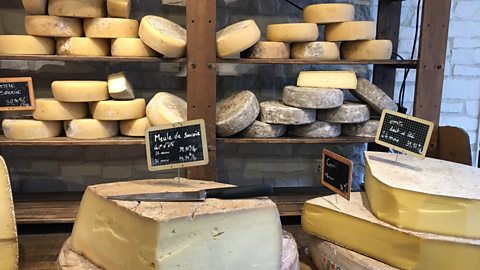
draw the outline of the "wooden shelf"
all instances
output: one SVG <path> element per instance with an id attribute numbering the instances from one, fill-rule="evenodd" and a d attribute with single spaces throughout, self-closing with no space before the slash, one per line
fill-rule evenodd
<path id="1" fill-rule="evenodd" d="M 80 139 L 74 139 L 66 137 L 57 137 L 45 139 L 33 140 L 21 140 L 7 139 L 4 135 L 0 135 L 0 146 L 73 146 L 77 145 L 82 146 L 90 146 L 113 145 L 140 145 L 145 144 L 145 139 L 142 137 L 126 137 L 118 136 L 109 138 L 92 140 Z"/>
<path id="2" fill-rule="evenodd" d="M 217 138 L 217 142 L 220 143 L 247 144 L 337 144 L 360 143 L 370 143 L 375 141 L 375 138 L 371 137 L 345 136 L 339 136 L 341 137 L 329 138 L 294 138 L 290 137 L 268 138 Z"/>
<path id="3" fill-rule="evenodd" d="M 400 68 L 416 68 L 418 61 L 416 60 L 330 60 L 326 61 L 302 59 L 242 59 L 238 58 L 226 59 L 218 58 L 216 63 L 241 64 L 287 64 L 310 65 L 363 65 L 370 64 L 390 66 Z"/>
<path id="4" fill-rule="evenodd" d="M 170 58 L 148 57 L 125 57 L 103 56 L 74 56 L 52 55 L 0 55 L 0 60 L 16 60 L 39 61 L 57 61 L 80 62 L 155 62 L 162 63 L 160 62 L 179 63 L 185 63 L 187 58 Z"/>

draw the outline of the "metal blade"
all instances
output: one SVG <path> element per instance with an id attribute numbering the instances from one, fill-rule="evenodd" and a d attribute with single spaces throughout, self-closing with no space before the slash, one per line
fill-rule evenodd
<path id="1" fill-rule="evenodd" d="M 127 195 L 123 195 L 109 196 L 108 199 L 116 200 L 133 201 L 163 201 L 168 202 L 168 201 L 172 202 L 185 201 L 204 201 L 206 194 L 205 190 L 198 190 L 200 191 L 186 192 L 171 192 L 153 193 L 131 194 Z"/>

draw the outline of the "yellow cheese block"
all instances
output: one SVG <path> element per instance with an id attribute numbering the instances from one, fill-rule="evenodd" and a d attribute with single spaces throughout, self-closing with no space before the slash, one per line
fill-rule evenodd
<path id="1" fill-rule="evenodd" d="M 374 152 L 365 152 L 366 164 L 365 187 L 373 212 L 377 218 L 399 227 L 419 231 L 470 238 L 480 239 L 480 169 L 455 163 L 428 158 L 421 160 L 411 156 Z"/>
<path id="2" fill-rule="evenodd" d="M 64 122 L 64 127 L 67 138 L 68 137 L 76 139 L 99 139 L 111 137 L 118 135 L 118 131 L 119 129 L 118 125 L 118 121 L 101 121 L 94 119 L 76 119 Z"/>
<path id="3" fill-rule="evenodd" d="M 47 13 L 47 6 L 48 0 L 22 0 L 22 3 L 25 10 L 27 14 L 38 15 L 46 15 Z"/>
<path id="4" fill-rule="evenodd" d="M 146 109 L 146 114 L 150 122 L 153 126 L 172 123 L 183 122 L 187 120 L 187 105 L 186 101 L 172 94 L 165 92 L 160 92 L 155 95 L 149 102 Z"/>
<path id="5" fill-rule="evenodd" d="M 54 81 L 51 86 L 54 98 L 58 101 L 67 102 L 88 102 L 106 100 L 110 97 L 109 96 L 107 82 L 103 81 Z"/>
<path id="6" fill-rule="evenodd" d="M 329 3 L 327 4 L 317 4 L 309 5 L 304 8 L 303 13 L 304 22 L 310 23 L 323 24 L 336 23 L 340 22 L 353 21 L 355 14 L 355 7 L 350 4 L 345 4 Z"/>
<path id="7" fill-rule="evenodd" d="M 355 72 L 351 71 L 302 71 L 299 75 L 297 82 L 297 86 L 308 87 L 328 88 L 349 89 L 356 89 L 357 81 Z"/>
<path id="8" fill-rule="evenodd" d="M 102 17 L 106 17 L 106 9 L 105 0 L 48 0 L 48 14 L 51 15 L 70 17 L 89 18 Z"/>
<path id="9" fill-rule="evenodd" d="M 376 23 L 371 21 L 353 21 L 349 22 L 346 22 L 330 24 L 325 26 L 325 39 L 328 41 L 344 41 L 367 40 L 372 40 L 376 38 Z"/>
<path id="10" fill-rule="evenodd" d="M 140 118 L 144 117 L 146 108 L 145 99 L 141 98 L 131 100 L 110 100 L 102 101 L 91 103 L 91 107 L 92 115 L 94 119 L 103 120 L 108 120 L 112 121 L 117 120 L 128 120 Z"/>
<path id="11" fill-rule="evenodd" d="M 438 270 L 463 269 L 468 270 L 476 270 L 480 264 L 480 240 L 442 236 L 433 234 L 421 233 L 397 228 L 376 218 L 372 213 L 365 193 L 353 192 L 349 201 L 335 195 L 317 198 L 305 202 L 302 213 L 302 225 L 304 230 L 319 237 L 401 269 Z"/>
<path id="12" fill-rule="evenodd" d="M 111 47 L 111 55 L 119 57 L 150 57 L 157 56 L 156 52 L 145 44 L 140 38 L 118 38 L 112 40 Z"/>
<path id="13" fill-rule="evenodd" d="M 291 45 L 291 57 L 297 59 L 306 59 L 327 60 L 338 60 L 340 57 L 340 51 L 337 44 L 333 42 L 316 41 L 318 42 L 309 42 L 295 43 Z"/>
<path id="14" fill-rule="evenodd" d="M 62 131 L 61 121 L 40 121 L 28 119 L 4 119 L 2 123 L 2 129 L 6 137 L 10 139 L 23 140 L 29 140 L 49 138 L 59 136 Z"/>
<path id="15" fill-rule="evenodd" d="M 95 38 L 138 38 L 138 30 L 139 26 L 138 21 L 132 19 L 114 18 L 92 18 L 90 19 L 84 19 L 83 24 L 84 29 L 86 37 Z"/>
<path id="16" fill-rule="evenodd" d="M 129 18 L 130 13 L 131 1 L 129 0 L 107 0 L 107 6 L 108 16 L 110 17 Z"/>
<path id="17" fill-rule="evenodd" d="M 392 42 L 389 40 L 370 40 L 366 41 L 358 41 L 342 42 L 341 47 L 341 55 L 342 59 L 351 60 L 386 60 L 391 58 L 392 52 Z"/>
<path id="18" fill-rule="evenodd" d="M 135 98 L 135 93 L 133 88 L 131 84 L 127 78 L 124 72 L 117 72 L 119 73 L 115 73 L 108 75 L 108 92 L 110 96 L 114 99 L 121 100 L 130 100 Z"/>
<path id="19" fill-rule="evenodd" d="M 36 101 L 36 107 L 33 113 L 33 118 L 37 120 L 53 121 L 62 120 L 69 120 L 74 119 L 85 118 L 88 114 L 88 107 L 87 103 L 79 103 L 61 102 L 56 100 L 52 98 L 37 98 Z"/>
<path id="20" fill-rule="evenodd" d="M 83 32 L 82 24 L 81 19 L 75 18 L 70 18 L 54 16 L 35 15 L 33 16 L 25 16 L 25 27 L 27 34 L 35 36 L 58 37 L 77 37 L 82 36 Z"/>
<path id="21" fill-rule="evenodd" d="M 186 51 L 187 37 L 186 30 L 179 25 L 167 19 L 158 16 L 148 15 L 142 18 L 139 29 L 139 35 L 143 42 L 156 51 L 162 54 L 166 57 L 177 58 L 185 56 Z"/>
<path id="22" fill-rule="evenodd" d="M 18 260 L 19 256 L 16 224 L 15 219 L 13 199 L 8 170 L 4 159 L 0 155 L 0 264 L 2 270 L 14 270 L 18 269 Z"/>
<path id="23" fill-rule="evenodd" d="M 239 53 L 255 44 L 260 38 L 261 34 L 260 30 L 254 20 L 245 20 L 233 24 L 226 27 L 220 30 L 216 33 L 217 55 L 220 57 L 225 57 L 233 55 Z"/>
<path id="24" fill-rule="evenodd" d="M 267 38 L 269 41 L 292 42 L 302 42 L 313 41 L 317 40 L 319 34 L 317 25 L 313 23 L 287 23 L 283 24 L 271 24 L 267 26 Z"/>
<path id="25" fill-rule="evenodd" d="M 147 128 L 151 126 L 151 125 L 147 117 L 137 119 L 120 121 L 120 132 L 122 135 L 129 136 L 137 136 L 141 137 L 145 136 L 145 132 Z"/>
<path id="26" fill-rule="evenodd" d="M 52 38 L 42 37 L 38 37 L 23 35 L 0 35 L 0 54 L 4 54 L 13 55 L 17 54 L 20 55 L 50 55 L 55 54 L 55 40 Z"/>
<path id="27" fill-rule="evenodd" d="M 290 43 L 281 42 L 265 41 L 260 41 L 251 47 L 241 53 L 241 58 L 268 59 L 286 59 L 290 58 Z"/>
<path id="28" fill-rule="evenodd" d="M 56 44 L 57 50 L 57 54 L 62 55 L 85 56 L 108 56 L 110 53 L 110 40 L 106 39 L 98 39 L 83 37 L 73 37 L 71 38 L 58 38 Z"/>

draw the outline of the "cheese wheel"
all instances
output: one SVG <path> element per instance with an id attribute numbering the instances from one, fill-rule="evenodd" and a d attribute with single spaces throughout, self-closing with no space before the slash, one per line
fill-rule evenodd
<path id="1" fill-rule="evenodd" d="M 38 37 L 23 35 L 0 35 L 0 54 L 15 55 L 15 54 L 22 55 L 51 55 L 55 53 L 55 40 L 51 38 L 42 37 Z"/>
<path id="2" fill-rule="evenodd" d="M 52 92 L 54 97 L 57 101 L 68 102 L 89 102 L 105 100 L 109 98 L 107 82 L 103 81 L 55 81 L 51 83 Z"/>
<path id="3" fill-rule="evenodd" d="M 350 89 L 355 89 L 357 86 L 357 81 L 355 72 L 351 71 L 302 71 L 299 75 L 297 82 L 297 86 L 310 87 L 327 88 Z"/>
<path id="4" fill-rule="evenodd" d="M 2 123 L 2 129 L 6 137 L 10 139 L 23 140 L 27 140 L 42 139 L 54 137 L 59 136 L 62 131 L 61 121 L 41 121 L 26 119 L 4 119 Z"/>
<path id="5" fill-rule="evenodd" d="M 119 57 L 150 57 L 157 56 L 157 53 L 149 47 L 139 38 L 118 38 L 112 40 L 111 47 L 111 55 Z"/>
<path id="6" fill-rule="evenodd" d="M 242 51 L 250 47 L 256 43 L 260 38 L 261 34 L 260 30 L 254 20 L 245 20 L 233 24 L 226 27 L 217 32 L 216 35 L 217 55 L 220 57 L 225 57 L 233 55 Z"/>
<path id="7" fill-rule="evenodd" d="M 290 44 L 282 42 L 260 41 L 253 46 L 242 52 L 241 53 L 241 57 L 244 58 L 267 59 L 286 59 L 290 58 Z"/>
<path id="8" fill-rule="evenodd" d="M 17 227 L 15 219 L 14 205 L 8 169 L 4 159 L 0 155 L 0 215 L 1 219 L 0 234 L 0 249 L 2 269 L 9 270 L 14 270 L 18 269 L 19 255 L 18 244 Z"/>
<path id="9" fill-rule="evenodd" d="M 367 121 L 362 123 L 352 124 L 343 124 L 342 127 L 342 134 L 350 136 L 376 137 L 375 136 L 378 128 L 379 122 L 378 120 L 369 120 Z"/>
<path id="10" fill-rule="evenodd" d="M 177 58 L 185 56 L 187 40 L 186 30 L 179 25 L 167 19 L 157 16 L 149 15 L 142 18 L 138 33 L 143 42 L 156 51 L 162 54 L 166 57 Z"/>
<path id="11" fill-rule="evenodd" d="M 358 41 L 342 42 L 341 47 L 341 55 L 342 59 L 351 60 L 387 60 L 391 58 L 392 52 L 392 42 L 389 40 L 369 40 L 365 41 Z"/>
<path id="12" fill-rule="evenodd" d="M 67 137 L 77 139 L 99 139 L 111 137 L 118 135 L 118 121 L 101 121 L 94 119 L 74 119 L 76 120 L 65 121 L 64 126 L 65 132 Z"/>
<path id="13" fill-rule="evenodd" d="M 252 124 L 240 132 L 239 134 L 241 137 L 252 138 L 271 138 L 280 137 L 284 135 L 286 133 L 287 127 L 286 125 L 279 125 L 271 124 L 255 120 Z"/>
<path id="14" fill-rule="evenodd" d="M 298 125 L 307 124 L 315 122 L 315 117 L 316 110 L 312 109 L 304 109 L 288 106 L 279 101 L 265 101 L 260 103 L 260 111 L 259 120 L 263 122 L 274 124 L 294 125 Z"/>
<path id="15" fill-rule="evenodd" d="M 340 51 L 337 44 L 333 42 L 317 41 L 319 42 L 309 42 L 295 43 L 291 45 L 291 57 L 295 59 L 306 59 L 327 60 L 338 60 L 340 57 Z"/>
<path id="16" fill-rule="evenodd" d="M 267 38 L 269 41 L 292 42 L 299 42 L 314 41 L 318 39 L 319 34 L 317 25 L 313 23 L 288 23 L 284 24 L 271 24 L 267 26 Z"/>
<path id="17" fill-rule="evenodd" d="M 165 92 L 159 92 L 150 100 L 147 106 L 146 110 L 146 114 L 150 122 L 153 126 L 187 121 L 187 105 L 186 101 L 172 94 Z"/>
<path id="18" fill-rule="evenodd" d="M 37 15 L 35 16 L 25 16 L 25 27 L 27 34 L 35 36 L 60 37 L 77 37 L 82 36 L 83 32 L 82 24 L 81 19 L 75 18 L 68 18 L 64 17 L 52 16 Z"/>
<path id="19" fill-rule="evenodd" d="M 119 73 L 115 73 L 108 75 L 108 92 L 110 96 L 114 99 L 121 100 L 127 100 L 134 99 L 135 97 L 134 89 L 128 80 L 124 72 L 117 72 Z"/>
<path id="20" fill-rule="evenodd" d="M 353 21 L 349 22 L 345 22 L 332 24 L 328 24 L 325 28 L 325 39 L 328 41 L 344 41 L 367 40 L 372 40 L 376 38 L 376 26 L 375 22 L 369 21 Z"/>
<path id="21" fill-rule="evenodd" d="M 317 110 L 317 120 L 324 121 L 332 123 L 361 123 L 369 120 L 370 116 L 369 110 L 367 105 L 363 104 L 351 103 L 346 103 L 339 107 L 334 109 L 326 110 Z"/>
<path id="22" fill-rule="evenodd" d="M 148 127 L 152 127 L 147 117 L 137 119 L 120 121 L 120 132 L 122 135 L 129 136 L 137 136 L 141 137 L 145 136 L 145 132 Z"/>
<path id="23" fill-rule="evenodd" d="M 258 101 L 254 93 L 248 90 L 237 92 L 232 95 L 217 102 L 216 107 L 216 121 L 217 135 L 220 136 L 225 137 L 233 135 L 243 130 L 253 123 L 259 114 L 259 110 L 260 110 Z"/>
<path id="24" fill-rule="evenodd" d="M 95 38 L 134 38 L 138 37 L 138 30 L 139 26 L 138 21 L 132 19 L 114 18 L 92 18 L 90 19 L 84 19 L 83 24 L 84 29 L 86 37 Z"/>
<path id="25" fill-rule="evenodd" d="M 99 120 L 107 120 L 111 121 L 118 120 L 129 120 L 134 119 L 141 118 L 145 116 L 145 99 L 141 98 L 131 100 L 108 100 L 91 103 L 91 109 L 93 118 Z"/>
<path id="26" fill-rule="evenodd" d="M 286 86 L 283 91 L 282 99 L 283 103 L 290 106 L 302 108 L 319 109 L 329 109 L 339 107 L 343 104 L 344 98 L 344 94 L 340 89 L 330 88 L 318 88 L 306 87 Z"/>
<path id="27" fill-rule="evenodd" d="M 304 21 L 308 23 L 325 24 L 342 22 L 353 21 L 355 16 L 355 7 L 350 4 L 339 4 L 330 3 L 326 4 L 315 4 L 306 6 L 303 11 L 303 15 Z"/>
<path id="28" fill-rule="evenodd" d="M 129 0 L 107 0 L 107 8 L 108 16 L 110 17 L 129 18 L 130 13 L 131 1 Z"/>
<path id="29" fill-rule="evenodd" d="M 46 15 L 47 13 L 47 4 L 48 0 L 22 0 L 22 3 L 25 10 L 27 14 L 38 15 Z"/>
<path id="30" fill-rule="evenodd" d="M 288 126 L 288 134 L 292 136 L 300 137 L 319 138 L 328 138 L 337 137 L 341 135 L 341 124 L 322 122 L 324 121 L 317 121 L 311 124 L 292 126 Z"/>
<path id="31" fill-rule="evenodd" d="M 51 15 L 70 17 L 89 18 L 102 17 L 106 17 L 106 9 L 105 0 L 48 0 L 48 14 Z"/>
<path id="32" fill-rule="evenodd" d="M 37 120 L 55 121 L 62 120 L 68 120 L 81 118 L 85 118 L 88 114 L 88 107 L 87 103 L 79 103 L 61 102 L 56 100 L 52 98 L 37 98 L 36 101 L 36 107 L 33 113 L 33 118 Z"/>
<path id="33" fill-rule="evenodd" d="M 82 37 L 73 37 L 71 38 L 58 38 L 56 46 L 57 48 L 57 54 L 62 55 L 85 56 L 108 56 L 110 53 L 110 40 L 106 39 L 97 39 Z"/>
<path id="34" fill-rule="evenodd" d="M 381 114 L 384 109 L 396 111 L 398 110 L 398 107 L 394 100 L 388 96 L 385 92 L 373 84 L 368 80 L 363 78 L 359 78 L 357 82 L 357 87 L 351 92 L 354 96 L 370 105 L 371 108 L 378 113 Z"/>

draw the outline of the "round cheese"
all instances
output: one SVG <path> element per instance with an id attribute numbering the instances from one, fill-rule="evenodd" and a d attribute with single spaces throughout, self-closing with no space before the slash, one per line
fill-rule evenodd
<path id="1" fill-rule="evenodd" d="M 306 6 L 303 11 L 303 15 L 304 21 L 308 23 L 325 24 L 352 21 L 354 20 L 355 12 L 355 8 L 352 4 L 332 3 L 326 4 L 315 4 Z"/>
<path id="2" fill-rule="evenodd" d="M 56 46 L 57 48 L 57 54 L 62 55 L 85 56 L 108 56 L 110 53 L 110 40 L 106 39 L 97 39 L 82 37 L 73 37 L 71 38 L 58 38 Z"/>
<path id="3" fill-rule="evenodd" d="M 61 121 L 39 121 L 27 119 L 4 119 L 2 122 L 2 129 L 6 137 L 10 139 L 23 140 L 28 140 L 49 138 L 59 136 L 62 131 Z"/>
<path id="4" fill-rule="evenodd" d="M 102 17 L 106 17 L 106 9 L 105 0 L 49 0 L 48 3 L 48 14 L 51 15 L 70 17 L 89 18 Z"/>
<path id="5" fill-rule="evenodd" d="M 269 59 L 286 59 L 290 58 L 290 44 L 282 42 L 260 41 L 253 46 L 242 52 L 241 51 L 241 57 L 244 58 Z"/>
<path id="6" fill-rule="evenodd" d="M 332 123 L 360 123 L 369 120 L 370 116 L 369 110 L 367 105 L 363 104 L 351 103 L 344 103 L 341 107 L 333 109 L 327 110 L 318 110 L 317 115 L 317 120 L 324 121 Z"/>
<path id="7" fill-rule="evenodd" d="M 149 47 L 139 38 L 118 38 L 112 40 L 111 47 L 111 55 L 119 57 L 150 57 L 157 56 L 157 53 Z"/>
<path id="8" fill-rule="evenodd" d="M 319 138 L 328 138 L 337 137 L 341 135 L 341 124 L 322 122 L 324 121 L 317 121 L 313 123 L 305 125 L 291 126 L 288 127 L 288 134 L 292 136 L 300 137 Z"/>
<path id="9" fill-rule="evenodd" d="M 108 120 L 112 121 L 117 120 L 127 120 L 141 118 L 145 116 L 145 99 L 141 98 L 131 100 L 108 100 L 91 103 L 91 109 L 93 118 L 99 120 Z"/>
<path id="10" fill-rule="evenodd" d="M 107 8 L 108 16 L 111 17 L 129 18 L 130 13 L 131 1 L 129 0 L 107 0 Z"/>
<path id="11" fill-rule="evenodd" d="M 389 40 L 369 40 L 365 41 L 358 41 L 342 42 L 341 47 L 341 55 L 342 59 L 351 60 L 387 60 L 391 58 L 392 52 L 392 42 Z"/>
<path id="12" fill-rule="evenodd" d="M 54 97 L 57 101 L 68 102 L 88 102 L 106 100 L 110 97 L 109 96 L 107 82 L 103 81 L 54 81 L 51 85 L 52 92 Z"/>
<path id="13" fill-rule="evenodd" d="M 358 136 L 371 137 L 375 137 L 378 128 L 379 122 L 378 120 L 369 120 L 367 121 L 362 123 L 354 124 L 343 124 L 342 127 L 342 134 L 350 136 Z"/>
<path id="14" fill-rule="evenodd" d="M 142 18 L 139 29 L 139 35 L 143 42 L 151 48 L 167 57 L 177 58 L 185 56 L 187 40 L 186 30 L 179 25 L 167 19 L 157 16 L 149 15 Z"/>
<path id="15" fill-rule="evenodd" d="M 48 0 L 22 0 L 22 3 L 25 10 L 27 14 L 38 15 L 46 15 L 47 13 L 47 4 Z"/>
<path id="16" fill-rule="evenodd" d="M 88 113 L 88 107 L 87 103 L 77 103 L 61 102 L 56 100 L 52 98 L 37 98 L 36 101 L 36 107 L 33 113 L 33 118 L 37 120 L 45 120 L 49 121 L 62 120 L 69 120 L 87 117 Z"/>
<path id="17" fill-rule="evenodd" d="M 238 134 L 242 137 L 251 138 L 271 138 L 280 137 L 284 135 L 287 129 L 286 125 L 278 125 L 266 123 L 256 120 L 253 123 L 245 129 Z"/>
<path id="18" fill-rule="evenodd" d="M 254 20 L 244 20 L 228 26 L 222 29 L 216 33 L 217 55 L 220 57 L 225 57 L 233 55 L 242 51 L 250 47 L 256 43 L 260 38 L 261 34 L 260 30 Z"/>
<path id="19" fill-rule="evenodd" d="M 344 41 L 367 40 L 371 40 L 375 39 L 376 35 L 376 26 L 375 22 L 369 21 L 349 21 L 351 22 L 346 22 L 331 24 L 325 26 L 325 39 L 328 41 Z"/>
<path id="20" fill-rule="evenodd" d="M 308 124 L 315 122 L 315 118 L 316 109 L 304 109 L 292 107 L 286 105 L 279 101 L 265 101 L 260 103 L 260 115 L 259 117 L 260 121 L 273 124 L 296 125 Z"/>
<path id="21" fill-rule="evenodd" d="M 357 86 L 355 90 L 351 91 L 354 96 L 370 105 L 371 108 L 378 113 L 381 114 L 384 109 L 396 111 L 398 110 L 397 104 L 382 90 L 373 84 L 368 80 L 363 78 L 359 78 L 357 82 Z"/>
<path id="22" fill-rule="evenodd" d="M 15 55 L 50 55 L 55 54 L 55 40 L 51 38 L 42 37 L 38 37 L 23 35 L 0 35 L 0 54 Z"/>
<path id="23" fill-rule="evenodd" d="M 255 94 L 248 90 L 244 90 L 236 93 L 229 97 L 221 100 L 216 105 L 216 119 L 217 135 L 224 137 L 233 135 L 243 130 L 253 123 L 259 114 L 259 104 Z"/>
<path id="24" fill-rule="evenodd" d="M 350 89 L 355 89 L 357 86 L 357 81 L 355 72 L 351 71 L 302 71 L 299 75 L 297 82 L 297 86 L 310 87 L 327 88 Z"/>
<path id="25" fill-rule="evenodd" d="M 151 126 L 151 125 L 147 117 L 137 119 L 120 121 L 120 131 L 122 135 L 129 136 L 138 136 L 140 137 L 145 136 L 145 132 L 147 128 Z"/>
<path id="26" fill-rule="evenodd" d="M 36 15 L 32 16 L 25 16 L 25 27 L 27 34 L 35 36 L 60 37 L 77 37 L 82 36 L 83 32 L 82 24 L 81 19 L 75 18 L 70 18 L 54 16 Z"/>
<path id="27" fill-rule="evenodd" d="M 114 18 L 93 18 L 89 19 L 84 19 L 83 25 L 86 37 L 95 38 L 134 38 L 138 37 L 138 30 L 139 26 L 138 21 L 132 19 Z"/>
<path id="28" fill-rule="evenodd" d="M 319 34 L 317 25 L 313 23 L 288 23 L 284 24 L 271 24 L 267 26 L 267 38 L 269 41 L 292 42 L 300 42 L 313 41 L 317 40 Z"/>
<path id="29" fill-rule="evenodd" d="M 146 111 L 146 115 L 150 122 L 153 126 L 172 123 L 183 122 L 187 120 L 187 105 L 186 101 L 174 95 L 167 92 L 159 92 L 150 100 L 147 106 Z"/>
<path id="30" fill-rule="evenodd" d="M 329 109 L 339 107 L 343 104 L 344 98 L 344 94 L 340 89 L 330 88 L 318 88 L 306 87 L 286 86 L 283 91 L 283 96 L 282 100 L 284 104 L 295 107 L 303 108 L 320 109 Z"/>
<path id="31" fill-rule="evenodd" d="M 291 57 L 295 59 L 306 59 L 327 60 L 338 60 L 340 57 L 340 51 L 337 44 L 333 42 L 317 41 L 319 42 L 309 42 L 295 43 L 291 45 Z"/>
<path id="32" fill-rule="evenodd" d="M 99 139 L 111 137 L 118 135 L 118 121 L 101 121 L 94 119 L 77 119 L 73 120 L 64 122 L 64 126 L 65 132 L 67 137 L 77 139 Z"/>

